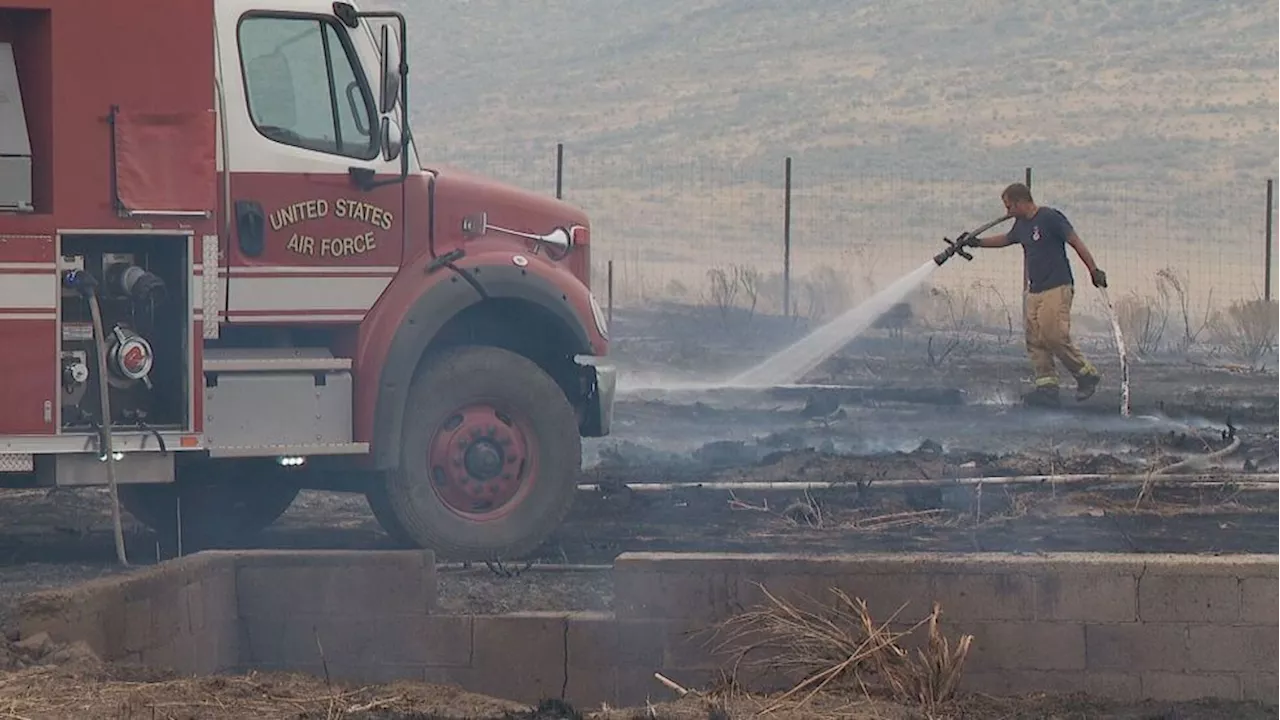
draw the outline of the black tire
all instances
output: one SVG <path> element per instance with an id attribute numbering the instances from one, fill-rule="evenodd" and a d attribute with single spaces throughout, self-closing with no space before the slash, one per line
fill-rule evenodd
<path id="1" fill-rule="evenodd" d="M 259 470 L 220 468 L 216 463 L 203 463 L 182 468 L 172 484 L 125 484 L 118 487 L 121 506 L 142 523 L 157 533 L 166 544 L 177 537 L 177 500 L 181 499 L 183 553 L 209 548 L 238 546 L 273 523 L 288 510 L 300 491 L 300 484 L 289 478 L 283 470 L 264 466 Z"/>
<path id="2" fill-rule="evenodd" d="M 403 548 L 416 548 L 421 547 L 400 522 L 392 508 L 385 477 L 381 476 L 372 480 L 365 495 L 369 508 L 382 529 L 386 532 L 396 546 Z"/>
<path id="3" fill-rule="evenodd" d="M 482 345 L 449 349 L 428 361 L 415 378 L 407 395 L 399 468 L 389 473 L 368 494 L 370 505 L 385 530 L 395 539 L 433 550 L 441 557 L 456 560 L 519 559 L 533 552 L 559 527 L 572 506 L 581 465 L 581 442 L 576 413 L 556 381 L 529 359 L 507 350 Z"/>

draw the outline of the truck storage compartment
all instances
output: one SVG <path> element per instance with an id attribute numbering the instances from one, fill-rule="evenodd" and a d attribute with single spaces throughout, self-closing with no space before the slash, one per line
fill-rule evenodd
<path id="1" fill-rule="evenodd" d="M 311 455 L 357 454 L 367 452 L 368 444 L 353 442 L 353 385 L 350 359 L 334 357 L 324 348 L 205 348 L 203 368 L 205 379 L 203 406 L 205 445 L 212 457 L 278 456 L 300 458 Z"/>
<path id="2" fill-rule="evenodd" d="M 52 121 L 51 23 L 49 10 L 0 8 L 0 212 L 48 213 L 52 211 Z"/>
<path id="3" fill-rule="evenodd" d="M 0 42 L 0 211 L 11 210 L 31 212 L 32 208 L 31 151 L 12 44 Z"/>

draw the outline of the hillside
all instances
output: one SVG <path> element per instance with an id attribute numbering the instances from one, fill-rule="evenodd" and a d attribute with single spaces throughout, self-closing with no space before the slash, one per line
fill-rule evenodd
<path id="1" fill-rule="evenodd" d="M 771 161 L 791 153 L 798 163 L 925 176 L 968 175 L 988 169 L 1051 165 L 1059 177 L 1142 181 L 1275 174 L 1277 161 L 1277 11 L 1275 3 L 1187 0 L 1083 0 L 1079 2 L 967 0 L 949 2 L 816 0 L 789 3 L 758 0 L 550 0 L 543 2 L 378 0 L 378 5 L 399 7 L 410 19 L 414 109 L 426 155 L 457 161 L 531 152 L 549 155 L 560 140 L 574 153 L 609 153 L 631 160 L 647 157 Z"/>
<path id="2" fill-rule="evenodd" d="M 1018 0 L 902 0 L 878 4 L 860 0 L 633 0 L 459 1 L 371 0 L 404 11 L 410 21 L 411 104 L 423 159 L 462 165 L 544 192 L 553 191 L 555 143 L 566 143 L 565 196 L 590 211 L 595 229 L 596 272 L 614 260 L 619 299 L 706 295 L 709 270 L 734 264 L 754 266 L 776 287 L 781 265 L 783 157 L 795 158 L 792 273 L 811 285 L 847 284 L 827 304 L 841 308 L 936 253 L 940 237 L 995 217 L 1000 189 L 1032 165 L 1038 197 L 1067 211 L 1123 291 L 1155 294 L 1157 272 L 1168 266 L 1187 277 L 1195 299 L 1219 303 L 1260 294 L 1264 181 L 1278 173 L 1277 5 L 1236 0 Z M 1016 253 L 988 253 L 979 261 L 939 274 L 938 283 L 982 282 L 1016 298 L 1021 259 Z"/>

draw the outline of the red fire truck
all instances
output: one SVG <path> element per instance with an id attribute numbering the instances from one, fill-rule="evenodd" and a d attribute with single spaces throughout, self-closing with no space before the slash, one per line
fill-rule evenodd
<path id="1" fill-rule="evenodd" d="M 419 159 L 419 139 L 409 132 L 405 21 L 398 12 L 362 12 L 349 3 L 321 0 L 0 0 L 0 486 L 110 486 L 132 516 L 189 549 L 236 539 L 273 523 L 306 487 L 363 493 L 381 525 L 397 541 L 459 559 L 516 558 L 530 553 L 557 528 L 571 504 L 581 463 L 581 438 L 608 434 L 617 372 L 608 361 L 606 320 L 590 289 L 590 222 L 572 205 Z"/>

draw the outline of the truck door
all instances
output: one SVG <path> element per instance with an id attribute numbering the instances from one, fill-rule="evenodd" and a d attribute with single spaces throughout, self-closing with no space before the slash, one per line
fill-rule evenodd
<path id="1" fill-rule="evenodd" d="M 351 30 L 325 11 L 329 4 L 303 0 L 220 0 L 217 4 L 218 59 L 225 96 L 226 167 L 229 172 L 229 229 L 224 255 L 227 283 L 226 316 L 229 323 L 359 323 L 398 270 L 403 246 L 403 184 L 395 182 L 364 190 L 353 179 L 356 171 L 373 172 L 376 182 L 399 175 L 399 156 L 384 151 L 377 108 L 378 50 L 368 29 Z"/>

